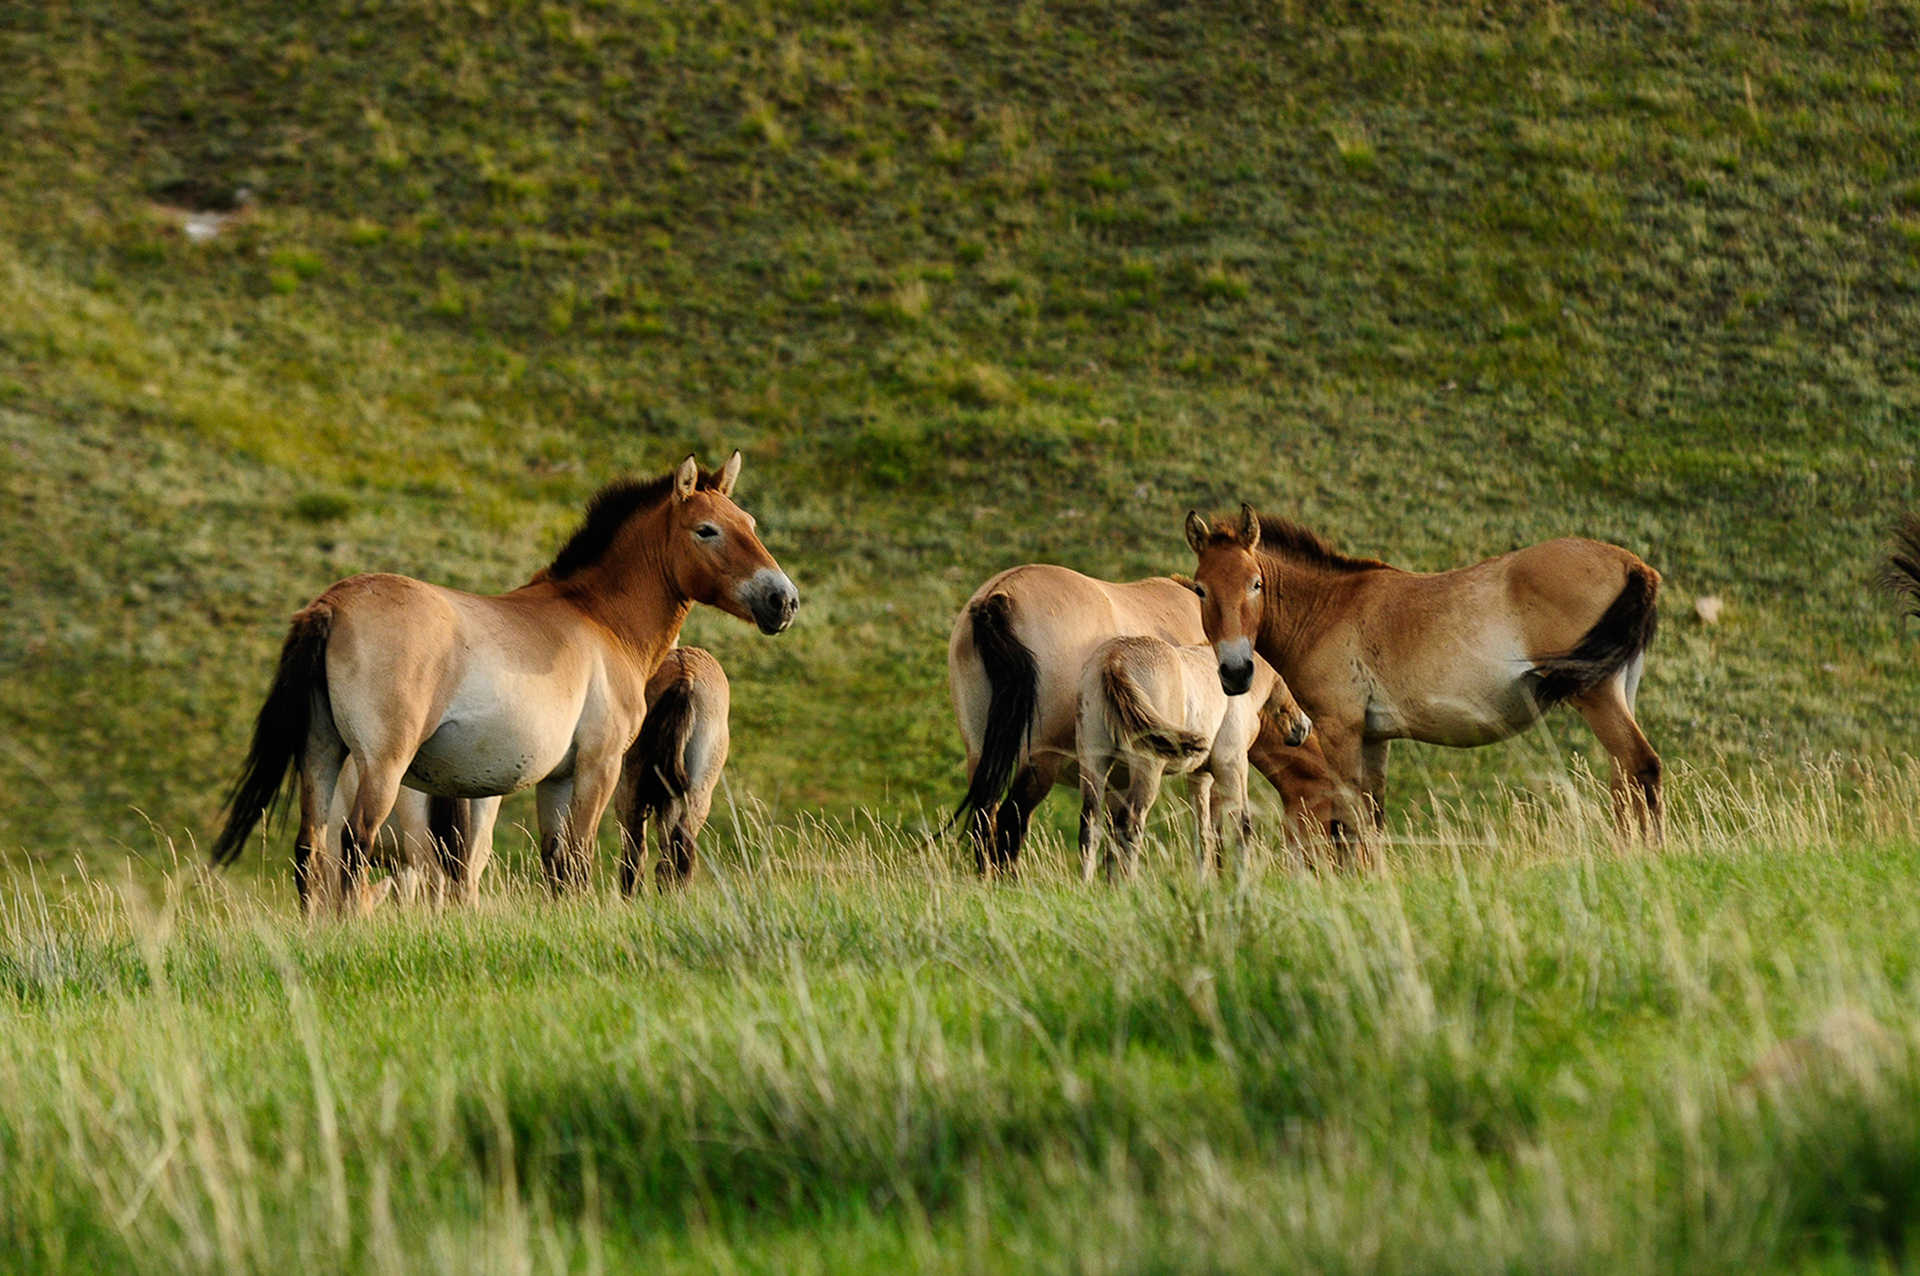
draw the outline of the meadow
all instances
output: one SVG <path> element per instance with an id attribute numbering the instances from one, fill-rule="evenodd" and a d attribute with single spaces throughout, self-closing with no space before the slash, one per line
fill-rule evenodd
<path id="1" fill-rule="evenodd" d="M 672 0 L 202 6 L 57 0 L 0 19 L 0 987 L 0 1244 L 26 1268 L 498 1267 L 1447 1269 L 1899 1266 L 1920 1190 L 1913 975 L 1920 633 L 1871 582 L 1894 516 L 1915 505 L 1920 375 L 1920 10 L 1871 0 L 1741 3 L 701 4 Z M 1269 863 L 1243 884 L 1193 885 L 1172 836 L 1137 885 L 1083 891 L 1065 864 L 1072 803 L 1056 796 L 1019 882 L 985 887 L 937 827 L 962 787 L 960 747 L 945 703 L 944 636 L 966 594 L 1000 566 L 1042 559 L 1117 578 L 1187 568 L 1181 516 L 1246 501 L 1309 523 L 1349 550 L 1433 570 L 1571 532 L 1625 544 L 1666 578 L 1639 714 L 1673 779 L 1673 841 L 1658 855 L 1612 844 L 1595 749 L 1570 714 L 1487 750 L 1395 749 L 1384 870 L 1332 879 Z M 734 752 L 700 883 L 680 897 L 550 903 L 532 885 L 525 798 L 509 801 L 494 893 L 477 913 L 306 929 L 295 922 L 281 835 L 220 879 L 198 867 L 290 613 L 338 576 L 379 569 L 498 591 L 542 567 L 602 481 L 744 449 L 740 497 L 803 595 L 796 627 L 774 640 L 712 613 L 688 623 L 734 680 Z"/>

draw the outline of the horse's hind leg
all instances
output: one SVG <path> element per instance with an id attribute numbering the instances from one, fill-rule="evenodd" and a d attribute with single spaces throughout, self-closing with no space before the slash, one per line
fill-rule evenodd
<path id="1" fill-rule="evenodd" d="M 1624 835 L 1636 831 L 1656 845 L 1663 838 L 1662 762 L 1638 726 L 1628 701 L 1628 673 L 1624 670 L 1592 690 L 1571 700 L 1608 752 L 1611 764 L 1611 794 L 1615 823 Z"/>
<path id="2" fill-rule="evenodd" d="M 370 850 L 397 797 L 407 759 L 354 754 L 359 784 L 341 839 L 340 906 L 343 910 L 369 912 L 385 892 L 374 892 L 369 886 Z"/>
<path id="3" fill-rule="evenodd" d="M 1032 760 L 1015 775 L 1006 798 L 999 806 L 994 821 L 993 867 L 999 872 L 1012 873 L 1028 829 L 1031 814 L 1054 785 L 1055 768 Z"/>
<path id="4" fill-rule="evenodd" d="M 347 753 L 329 719 L 317 714 L 312 719 L 307 746 L 299 762 L 300 827 L 295 839 L 295 883 L 303 913 L 310 919 L 319 912 L 323 888 L 319 872 L 329 862 L 328 835 L 329 816 Z M 318 855 L 320 863 L 316 866 L 313 856 Z"/>

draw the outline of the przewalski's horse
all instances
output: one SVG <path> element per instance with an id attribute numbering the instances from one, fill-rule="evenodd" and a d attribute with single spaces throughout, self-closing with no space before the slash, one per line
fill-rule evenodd
<path id="1" fill-rule="evenodd" d="M 289 766 L 298 770 L 301 812 L 295 872 L 304 902 L 310 895 L 309 860 L 324 843 L 325 818 L 343 760 L 352 756 L 360 781 L 340 845 L 342 903 L 362 900 L 368 849 L 402 782 L 442 797 L 487 798 L 535 785 L 543 862 L 551 887 L 561 890 L 579 877 L 626 752 L 644 718 L 646 682 L 696 601 L 715 606 L 774 634 L 790 625 L 798 593 L 754 533 L 754 520 L 729 499 L 741 466 L 737 451 L 717 475 L 703 472 L 690 455 L 675 472 L 650 482 L 626 481 L 603 488 L 551 565 L 519 590 L 483 597 L 394 575 L 361 575 L 339 582 L 295 616 L 212 857 L 218 865 L 233 860 L 257 823 L 278 801 Z"/>
<path id="2" fill-rule="evenodd" d="M 1328 759 L 1338 774 L 1358 783 L 1380 821 L 1388 744 L 1397 737 L 1457 747 L 1476 747 L 1505 739 L 1535 724 L 1547 706 L 1568 702 L 1582 715 L 1610 755 L 1615 820 L 1657 842 L 1661 834 L 1661 762 L 1636 723 L 1633 707 L 1648 645 L 1654 635 L 1659 575 L 1629 550 L 1577 537 L 1550 541 L 1455 570 L 1425 575 L 1337 552 L 1315 533 L 1285 520 L 1261 517 L 1244 504 L 1239 519 L 1209 523 L 1194 511 L 1186 517 L 1186 537 L 1198 560 L 1193 582 L 1223 688 L 1231 695 L 1246 689 L 1256 651 L 1279 669 L 1314 720 Z"/>
<path id="3" fill-rule="evenodd" d="M 477 901 L 480 880 L 491 858 L 493 833 L 501 798 L 438 798 L 402 785 L 389 815 L 367 850 L 370 864 L 391 870 L 393 891 L 402 904 L 414 904 L 425 894 L 427 902 L 471 904 Z M 331 899 L 339 874 L 339 847 L 358 789 L 357 771 L 350 756 L 343 762 L 328 813 L 325 845 L 314 849 L 315 858 L 309 861 L 309 909 Z M 365 906 L 384 896 L 384 887 L 376 887 Z"/>
<path id="4" fill-rule="evenodd" d="M 978 588 L 956 618 L 949 645 L 950 689 L 966 751 L 969 785 L 954 818 L 968 820 L 977 866 L 983 873 L 1013 870 L 1032 812 L 1055 784 L 1076 784 L 1076 722 L 1080 674 L 1094 649 L 1111 636 L 1146 635 L 1184 646 L 1206 640 L 1195 595 L 1169 576 L 1128 583 L 1105 582 L 1056 565 L 1031 564 L 1002 571 Z M 1329 770 L 1312 736 L 1299 748 L 1284 744 L 1285 728 L 1264 718 L 1249 759 L 1280 791 L 1290 833 L 1309 845 L 1328 842 L 1344 853 L 1356 805 L 1349 789 Z"/>
<path id="5" fill-rule="evenodd" d="M 617 807 L 624 830 L 620 880 L 623 892 L 631 897 L 637 887 L 648 821 L 655 821 L 660 852 L 655 871 L 658 886 L 663 889 L 684 884 L 694 869 L 696 839 L 707 821 L 714 792 L 729 754 L 730 685 L 718 660 L 702 648 L 677 648 L 667 653 L 647 684 L 648 712 L 636 740 L 627 752 Z"/>
<path id="6" fill-rule="evenodd" d="M 1118 843 L 1120 868 L 1131 877 L 1147 816 L 1168 773 L 1189 775 L 1189 794 L 1197 824 L 1198 871 L 1203 879 L 1215 868 L 1230 819 L 1237 834 L 1237 866 L 1243 871 L 1250 821 L 1246 812 L 1248 751 L 1259 731 L 1262 714 L 1287 726 L 1289 744 L 1305 742 L 1312 724 L 1271 665 L 1257 658 L 1248 694 L 1229 698 L 1221 688 L 1212 649 L 1204 644 L 1179 647 L 1153 636 L 1112 637 L 1094 650 L 1083 671 L 1079 687 L 1077 731 L 1078 770 L 1082 794 L 1081 845 L 1083 878 L 1091 881 L 1100 858 L 1111 881 L 1117 860 L 1110 848 L 1101 856 L 1103 840 L 1110 835 Z"/>

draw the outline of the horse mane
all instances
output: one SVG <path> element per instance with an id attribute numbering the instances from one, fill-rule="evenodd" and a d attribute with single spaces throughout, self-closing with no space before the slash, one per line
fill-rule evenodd
<path id="1" fill-rule="evenodd" d="M 564 543 L 549 566 L 533 578 L 537 581 L 543 576 L 556 580 L 564 580 L 600 560 L 608 550 L 620 529 L 631 517 L 655 508 L 670 497 L 674 487 L 675 471 L 650 480 L 622 479 L 606 484 L 589 502 L 583 522 Z M 708 490 L 717 486 L 719 475 L 715 472 L 700 468 L 695 490 Z"/>
<path id="2" fill-rule="evenodd" d="M 1321 535 L 1295 522 L 1274 516 L 1259 515 L 1260 537 L 1258 550 L 1305 565 L 1339 573 L 1354 573 L 1390 568 L 1390 564 L 1378 559 L 1349 555 L 1337 550 Z"/>

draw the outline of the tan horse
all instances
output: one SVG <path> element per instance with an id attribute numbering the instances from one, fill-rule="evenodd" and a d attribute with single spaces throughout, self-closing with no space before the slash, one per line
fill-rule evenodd
<path id="1" fill-rule="evenodd" d="M 1330 764 L 1367 794 L 1377 824 L 1381 817 L 1388 743 L 1399 738 L 1470 748 L 1506 739 L 1536 723 L 1547 706 L 1565 701 L 1580 713 L 1610 754 L 1615 818 L 1657 841 L 1661 831 L 1661 762 L 1634 720 L 1633 705 L 1656 620 L 1658 573 L 1626 549 L 1585 539 L 1557 539 L 1452 571 L 1424 575 L 1336 552 L 1319 536 L 1291 522 L 1261 517 L 1244 505 L 1239 518 L 1209 524 L 1196 511 L 1188 514 L 1185 534 L 1198 559 L 1194 582 L 1223 687 L 1231 695 L 1247 688 L 1255 652 L 1277 666 L 1314 719 Z"/>
<path id="2" fill-rule="evenodd" d="M 707 821 L 714 792 L 729 754 L 730 685 L 718 660 L 702 648 L 677 648 L 667 653 L 647 684 L 648 715 L 626 757 L 617 807 L 624 828 L 620 886 L 629 897 L 637 888 L 648 822 L 656 824 L 660 852 L 655 871 L 658 886 L 663 889 L 684 884 L 694 869 L 696 839 Z"/>
<path id="3" fill-rule="evenodd" d="M 1110 637 L 1144 635 L 1182 646 L 1206 641 L 1198 603 L 1186 588 L 1168 576 L 1121 584 L 1102 581 L 1057 565 L 1031 564 L 1000 572 L 978 588 L 956 619 L 948 645 L 950 690 L 964 743 L 969 784 L 954 819 L 967 819 L 980 872 L 1012 872 L 1033 811 L 1056 784 L 1076 784 L 1076 726 L 1080 675 L 1095 648 Z M 1352 795 L 1327 766 L 1311 736 L 1293 748 L 1286 743 L 1287 729 L 1264 718 L 1249 759 L 1280 791 L 1291 832 L 1308 844 L 1329 842 L 1343 852 L 1355 823 Z"/>
<path id="4" fill-rule="evenodd" d="M 1109 881 L 1115 875 L 1116 857 L 1110 849 L 1101 857 L 1103 839 L 1109 835 L 1119 844 L 1118 866 L 1131 877 L 1146 819 L 1166 774 L 1186 774 L 1197 828 L 1198 871 L 1204 880 L 1215 868 L 1230 822 L 1236 833 L 1237 865 L 1243 871 L 1251 824 L 1246 812 L 1248 751 L 1259 731 L 1262 714 L 1289 724 L 1302 742 L 1311 724 L 1273 667 L 1259 658 L 1248 694 L 1229 698 L 1220 687 L 1213 650 L 1204 644 L 1179 647 L 1152 636 L 1112 637 L 1094 649 L 1080 680 L 1077 727 L 1078 771 L 1083 800 L 1082 877 L 1090 882 L 1101 858 Z"/>
<path id="5" fill-rule="evenodd" d="M 791 624 L 798 593 L 755 535 L 753 519 L 729 499 L 741 465 L 737 451 L 718 475 L 704 473 L 689 456 L 676 472 L 650 482 L 616 482 L 594 497 L 584 522 L 546 570 L 510 594 L 482 597 L 394 575 L 361 575 L 337 583 L 295 617 L 213 856 L 222 865 L 240 853 L 258 820 L 277 803 L 287 769 L 298 766 L 301 812 L 295 874 L 304 902 L 311 892 L 307 862 L 325 838 L 325 818 L 343 761 L 352 757 L 360 782 L 341 842 L 341 900 L 363 900 L 368 848 L 403 783 L 442 797 L 487 798 L 535 785 L 543 863 L 551 887 L 562 890 L 579 876 L 626 753 L 644 718 L 646 682 L 695 602 L 712 605 L 776 634 Z"/>

